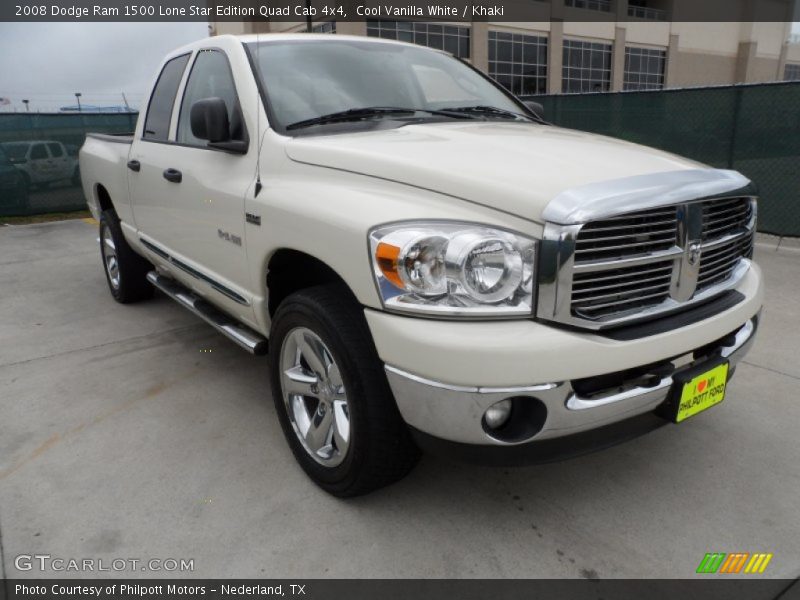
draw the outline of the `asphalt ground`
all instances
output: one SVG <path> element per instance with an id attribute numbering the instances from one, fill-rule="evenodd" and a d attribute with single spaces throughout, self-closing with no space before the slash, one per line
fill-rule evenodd
<path id="1" fill-rule="evenodd" d="M 766 276 L 767 298 L 757 342 L 733 378 L 726 401 L 705 414 L 605 451 L 564 462 L 516 469 L 475 467 L 426 456 L 406 480 L 368 496 L 344 501 L 332 498 L 313 485 L 294 462 L 274 414 L 264 358 L 250 356 L 164 296 L 131 307 L 116 304 L 107 291 L 93 225 L 82 220 L 0 228 L 0 531 L 5 577 L 90 576 L 94 573 L 19 570 L 17 556 L 43 554 L 58 558 L 193 560 L 194 571 L 162 573 L 137 569 L 107 574 L 130 577 L 422 577 L 691 578 L 706 552 L 768 552 L 774 555 L 763 577 L 794 578 L 800 574 L 800 400 L 800 249 L 774 240 L 759 243 L 756 256 Z"/>

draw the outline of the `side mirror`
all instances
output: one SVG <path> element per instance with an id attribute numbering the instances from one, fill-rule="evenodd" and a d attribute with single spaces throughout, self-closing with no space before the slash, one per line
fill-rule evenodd
<path id="1" fill-rule="evenodd" d="M 544 119 L 544 110 L 543 105 L 539 103 L 531 100 L 524 100 L 523 103 L 531 112 L 541 119 Z"/>
<path id="2" fill-rule="evenodd" d="M 190 114 L 191 133 L 197 138 L 206 140 L 210 143 L 226 142 L 230 140 L 230 127 L 227 108 L 224 101 L 216 96 L 196 101 L 191 107 Z"/>

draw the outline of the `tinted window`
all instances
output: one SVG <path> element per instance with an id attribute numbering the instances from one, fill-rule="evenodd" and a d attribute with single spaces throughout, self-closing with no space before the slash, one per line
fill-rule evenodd
<path id="1" fill-rule="evenodd" d="M 48 158 L 48 154 L 46 148 L 44 144 L 35 144 L 32 149 L 30 156 L 30 158 L 34 160 L 39 159 L 44 159 Z"/>
<path id="2" fill-rule="evenodd" d="M 63 156 L 63 151 L 61 145 L 57 143 L 49 143 L 47 145 L 50 151 L 51 156 L 56 158 Z"/>
<path id="3" fill-rule="evenodd" d="M 143 139 L 162 141 L 166 140 L 168 136 L 171 116 L 173 105 L 184 70 L 189 59 L 188 54 L 173 59 L 166 63 L 160 75 L 152 94 L 147 113 L 144 130 Z"/>
<path id="4" fill-rule="evenodd" d="M 198 139 L 191 133 L 190 116 L 191 106 L 199 100 L 214 97 L 222 98 L 226 104 L 233 139 L 243 140 L 243 126 L 234 83 L 226 56 L 221 51 L 207 50 L 198 54 L 191 70 L 182 101 L 176 140 L 180 143 L 205 146 L 207 141 Z"/>

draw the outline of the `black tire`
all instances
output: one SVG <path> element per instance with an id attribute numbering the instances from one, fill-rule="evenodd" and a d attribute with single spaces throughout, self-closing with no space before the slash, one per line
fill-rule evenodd
<path id="1" fill-rule="evenodd" d="M 125 239 L 122 233 L 119 219 L 113 209 L 102 211 L 99 225 L 101 258 L 110 292 L 116 301 L 124 304 L 131 303 L 147 299 L 153 297 L 154 287 L 146 280 L 146 274 L 154 268 L 148 261 L 133 251 Z M 106 232 L 109 232 L 114 245 L 118 277 L 116 285 L 112 282 L 112 278 L 107 260 L 107 253 L 108 249 L 105 243 Z"/>
<path id="2" fill-rule="evenodd" d="M 284 434 L 295 457 L 308 476 L 324 490 L 337 497 L 349 497 L 364 494 L 392 483 L 404 477 L 416 464 L 419 454 L 398 411 L 361 308 L 347 288 L 337 285 L 325 285 L 306 289 L 290 295 L 279 306 L 272 322 L 269 359 L 272 391 L 276 409 Z M 289 418 L 282 389 L 281 356 L 285 337 L 298 328 L 308 328 L 323 341 L 339 369 L 346 392 L 350 427 L 349 445 L 341 465 L 325 466 L 315 461 L 300 441 Z"/>

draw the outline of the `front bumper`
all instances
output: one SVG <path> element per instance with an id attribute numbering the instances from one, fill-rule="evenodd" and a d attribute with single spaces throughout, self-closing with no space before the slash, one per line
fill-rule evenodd
<path id="1" fill-rule="evenodd" d="M 754 264 L 737 289 L 743 300 L 717 314 L 678 329 L 631 340 L 615 340 L 592 333 L 578 332 L 533 322 L 447 322 L 405 318 L 367 310 L 367 318 L 401 415 L 418 436 L 486 449 L 526 445 L 573 436 L 624 422 L 645 421 L 644 431 L 664 422 L 647 418 L 666 400 L 672 387 L 674 371 L 643 385 L 630 385 L 617 392 L 583 395 L 577 382 L 646 365 L 673 361 L 675 373 L 712 352 L 731 361 L 731 373 L 753 342 L 763 295 L 760 272 Z M 490 405 L 509 397 L 540 403 L 546 408 L 546 417 L 536 431 L 513 440 L 496 439 L 484 426 L 483 417 Z M 623 431 L 623 439 L 630 428 L 613 427 Z M 699 357 L 694 354 L 701 348 L 705 354 Z"/>

